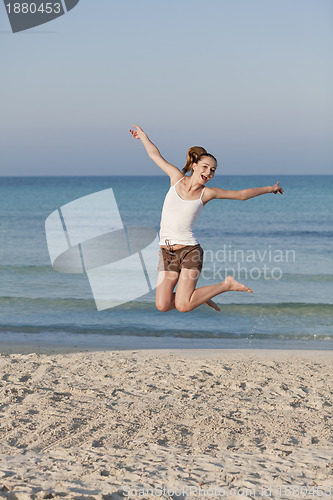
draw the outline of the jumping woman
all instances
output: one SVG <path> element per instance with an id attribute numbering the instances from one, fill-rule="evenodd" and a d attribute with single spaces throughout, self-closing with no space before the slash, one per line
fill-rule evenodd
<path id="1" fill-rule="evenodd" d="M 193 224 L 204 206 L 213 199 L 223 199 L 246 200 L 267 193 L 284 193 L 278 182 L 273 186 L 246 189 L 237 191 L 206 187 L 207 182 L 214 177 L 217 166 L 217 159 L 201 147 L 193 147 L 188 150 L 186 166 L 181 171 L 175 166 L 167 162 L 161 155 L 158 149 L 139 126 L 133 125 L 136 130 L 130 130 L 133 137 L 141 140 L 149 156 L 170 178 L 170 188 L 165 198 L 162 213 L 160 231 L 160 255 L 158 267 L 159 272 L 156 293 L 156 307 L 161 311 L 168 311 L 175 308 L 181 312 L 189 312 L 204 303 L 218 311 L 220 310 L 217 304 L 211 300 L 214 296 L 230 291 L 253 292 L 250 288 L 238 282 L 231 276 L 227 276 L 225 280 L 218 284 L 196 288 L 203 262 L 203 251 L 193 233 Z"/>

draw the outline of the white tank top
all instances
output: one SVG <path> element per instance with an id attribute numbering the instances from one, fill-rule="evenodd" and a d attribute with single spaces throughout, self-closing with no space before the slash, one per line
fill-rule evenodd
<path id="1" fill-rule="evenodd" d="M 185 200 L 180 197 L 176 190 L 176 186 L 184 177 L 175 184 L 176 185 L 171 186 L 165 198 L 162 212 L 160 228 L 160 245 L 165 245 L 167 244 L 165 240 L 168 240 L 170 245 L 178 244 L 189 245 L 196 245 L 198 242 L 193 232 L 193 225 L 203 207 L 202 198 L 205 188 L 202 191 L 200 198 L 193 200 Z"/>

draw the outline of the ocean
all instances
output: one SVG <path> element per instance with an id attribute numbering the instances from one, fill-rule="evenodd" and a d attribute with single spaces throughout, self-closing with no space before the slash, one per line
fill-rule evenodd
<path id="1" fill-rule="evenodd" d="M 245 201 L 215 200 L 205 206 L 195 225 L 195 232 L 205 252 L 204 268 L 198 286 L 203 286 L 219 282 L 229 273 L 253 289 L 253 294 L 230 292 L 219 295 L 214 299 L 221 307 L 220 314 L 204 305 L 189 313 L 161 312 L 156 309 L 154 290 L 125 304 L 98 312 L 86 274 L 65 274 L 53 270 L 46 241 L 45 219 L 60 207 L 81 197 L 112 188 L 123 224 L 127 226 L 146 226 L 158 230 L 164 197 L 169 187 L 168 176 L 88 177 L 0 177 L 1 216 L 0 239 L 0 341 L 83 346 L 101 349 L 196 348 L 200 349 L 217 348 L 333 349 L 333 277 L 332 238 L 333 176 L 324 175 L 300 176 L 221 176 L 214 178 L 208 185 L 235 190 L 274 184 L 278 179 L 285 192 L 281 195 L 268 194 Z"/>

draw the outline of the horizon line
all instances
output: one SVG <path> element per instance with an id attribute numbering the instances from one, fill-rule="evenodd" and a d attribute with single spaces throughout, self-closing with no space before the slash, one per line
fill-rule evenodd
<path id="1" fill-rule="evenodd" d="M 44 174 L 40 175 L 35 174 L 27 175 L 0 175 L 0 179 L 3 178 L 24 178 L 43 177 L 47 178 L 62 177 L 74 177 L 78 178 L 87 177 L 164 177 L 162 173 L 158 174 L 124 174 L 120 175 L 110 174 L 78 174 L 48 175 Z M 250 174 L 217 174 L 213 177 L 240 176 L 333 176 L 333 173 L 300 174 L 278 173 L 280 174 L 272 173 L 266 173 Z"/>

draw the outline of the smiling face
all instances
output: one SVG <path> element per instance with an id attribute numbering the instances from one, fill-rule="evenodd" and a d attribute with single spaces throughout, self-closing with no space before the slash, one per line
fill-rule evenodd
<path id="1" fill-rule="evenodd" d="M 204 156 L 196 163 L 193 164 L 193 175 L 197 176 L 196 177 L 196 180 L 201 183 L 205 183 L 207 182 L 214 176 L 217 166 L 215 159 L 208 157 Z"/>

